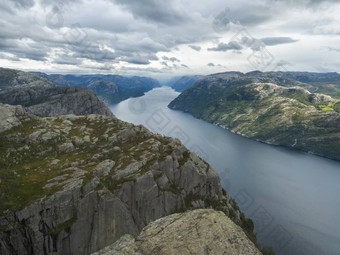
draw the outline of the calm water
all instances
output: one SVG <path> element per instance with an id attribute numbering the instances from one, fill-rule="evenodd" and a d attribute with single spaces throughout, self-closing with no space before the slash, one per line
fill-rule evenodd
<path id="1" fill-rule="evenodd" d="M 256 142 L 231 133 L 216 126 L 194 118 L 190 115 L 179 111 L 174 111 L 167 108 L 168 103 L 180 94 L 170 88 L 162 87 L 153 90 L 138 98 L 129 99 L 111 107 L 112 112 L 120 119 L 136 124 L 141 124 L 154 132 L 180 139 L 185 146 L 193 151 L 210 163 L 220 176 L 222 184 L 231 196 L 236 199 L 243 212 L 254 221 L 259 242 L 263 245 L 272 245 L 278 254 L 340 254 L 340 163 L 330 160 L 300 152 L 272 146 Z"/>

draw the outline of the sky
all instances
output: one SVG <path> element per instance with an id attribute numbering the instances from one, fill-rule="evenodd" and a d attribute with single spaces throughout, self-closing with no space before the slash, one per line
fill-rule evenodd
<path id="1" fill-rule="evenodd" d="M 102 74 L 139 75 L 155 77 L 165 77 L 185 75 L 206 74 L 228 71 L 237 71 L 246 72 L 255 70 L 266 71 L 292 71 L 339 72 L 340 60 L 340 0 L 240 0 L 236 1 L 220 0 L 56 0 L 0 0 L 0 66 L 28 71 L 39 71 L 47 73 Z"/>

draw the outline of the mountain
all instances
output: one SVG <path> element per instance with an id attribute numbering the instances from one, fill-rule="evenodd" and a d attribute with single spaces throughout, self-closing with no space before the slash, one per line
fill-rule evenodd
<path id="1" fill-rule="evenodd" d="M 312 93 L 305 89 L 306 84 L 286 77 L 281 74 L 254 72 L 249 74 L 229 73 L 210 75 L 197 81 L 195 85 L 185 91 L 169 104 L 170 109 L 181 110 L 190 113 L 194 116 L 210 122 L 252 139 L 270 144 L 279 145 L 302 150 L 334 159 L 340 160 L 340 100 L 324 94 Z"/>
<path id="2" fill-rule="evenodd" d="M 183 248 L 172 246 L 179 241 L 176 228 L 186 233 L 185 242 L 193 247 L 198 243 L 202 243 L 199 253 L 204 254 L 208 248 L 214 253 L 219 253 L 224 249 L 239 254 L 260 254 L 252 221 L 244 216 L 237 204 L 222 187 L 217 173 L 204 161 L 195 154 L 189 151 L 176 139 L 153 134 L 144 127 L 123 122 L 114 117 L 112 113 L 89 110 L 99 103 L 108 109 L 93 93 L 78 87 L 57 87 L 45 80 L 29 74 L 11 70 L 5 72 L 7 76 L 6 91 L 1 91 L 2 99 L 13 104 L 0 104 L 0 254 L 9 255 L 20 254 L 24 255 L 35 254 L 89 254 L 99 251 L 100 255 L 107 249 L 114 249 L 108 252 L 117 254 L 115 250 L 122 248 L 125 253 L 132 247 L 122 247 L 127 244 L 126 240 L 144 254 L 149 254 L 163 247 L 172 247 L 174 254 L 182 253 Z M 189 234 L 194 225 L 201 236 L 193 236 Z M 90 102 L 89 108 L 75 102 Z M 21 78 L 19 84 L 15 82 L 18 72 Z M 159 238 L 173 242 L 154 242 Z M 210 207 L 210 210 L 197 210 Z M 128 240 L 136 240 L 134 244 Z M 274 254 L 263 249 L 268 254 Z"/>
<path id="3" fill-rule="evenodd" d="M 284 75 L 290 78 L 307 84 L 310 86 L 310 90 L 313 92 L 323 93 L 329 95 L 340 98 L 340 74 L 334 72 L 330 73 L 319 73 L 299 72 L 285 72 Z"/>
<path id="4" fill-rule="evenodd" d="M 117 75 L 67 75 L 53 74 L 49 75 L 42 73 L 32 73 L 48 79 L 53 82 L 59 86 L 80 86 L 86 89 L 92 90 L 94 92 L 104 101 L 109 104 L 114 104 L 129 98 L 134 97 L 142 96 L 146 92 L 156 87 L 160 86 L 159 82 L 151 78 L 143 77 L 136 76 L 128 77 Z"/>
<path id="5" fill-rule="evenodd" d="M 50 88 L 55 86 L 55 84 L 47 79 L 39 76 L 37 75 L 30 74 L 26 72 L 10 69 L 0 67 L 0 93 L 11 91 L 16 89 L 20 89 L 24 87 L 27 88 L 37 87 Z"/>
<path id="6" fill-rule="evenodd" d="M 194 75 L 196 76 L 184 76 L 172 78 L 171 80 L 166 83 L 166 86 L 169 86 L 175 90 L 179 92 L 183 92 L 186 89 L 190 87 L 202 76 L 198 75 Z"/>
<path id="7" fill-rule="evenodd" d="M 68 114 L 82 115 L 93 114 L 101 114 L 103 115 L 112 116 L 112 114 L 108 107 L 92 92 L 80 87 L 58 87 L 53 83 L 46 79 L 32 74 L 15 70 L 0 68 L 0 75 L 1 86 L 0 97 L 0 103 L 23 106 L 27 112 L 41 117 L 54 116 Z"/>
<path id="8" fill-rule="evenodd" d="M 212 208 L 222 211 L 244 230 L 247 235 L 256 243 L 252 222 L 244 217 L 236 203 L 222 188 L 217 174 L 208 164 L 187 149 L 177 140 L 153 134 L 141 126 L 136 126 L 121 121 L 112 116 L 91 115 L 85 116 L 66 115 L 54 117 L 42 118 L 27 113 L 22 107 L 0 104 L 0 141 L 0 181 L 0 254 L 44 254 L 48 253 L 61 254 L 89 254 L 111 244 L 125 234 L 136 236 L 150 222 L 173 213 L 200 208 Z"/>

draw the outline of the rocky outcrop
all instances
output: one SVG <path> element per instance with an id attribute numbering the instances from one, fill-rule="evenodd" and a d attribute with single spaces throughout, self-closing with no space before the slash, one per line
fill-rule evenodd
<path id="1" fill-rule="evenodd" d="M 25 88 L 15 90 L 5 93 L 0 93 L 0 102 L 6 104 L 17 105 L 21 105 L 25 108 L 27 112 L 42 117 L 55 116 L 69 114 L 81 115 L 96 114 L 112 116 L 112 114 L 108 107 L 91 91 L 86 90 L 80 87 L 54 87 L 50 88 L 38 87 L 29 89 Z"/>
<path id="2" fill-rule="evenodd" d="M 248 238 L 239 226 L 235 225 L 224 213 L 215 211 L 210 209 L 200 209 L 184 213 L 175 214 L 159 219 L 151 223 L 135 238 L 130 235 L 125 235 L 111 245 L 91 255 L 116 255 L 135 254 L 143 255 L 164 254 L 169 255 L 186 254 L 209 255 L 214 254 L 243 255 L 260 255 L 262 254 Z"/>
<path id="3" fill-rule="evenodd" d="M 92 92 L 80 87 L 58 87 L 52 82 L 45 78 L 38 75 L 11 69 L 0 68 L 0 103 L 14 105 L 21 105 L 29 113 L 42 117 L 55 116 L 69 114 L 81 115 L 96 114 L 109 116 L 113 116 L 111 112 L 107 106 Z M 100 90 L 103 86 L 100 82 L 93 84 L 93 88 Z M 114 84 L 110 84 L 109 89 L 111 91 L 117 89 Z M 104 93 L 109 92 L 104 89 Z"/>
<path id="4" fill-rule="evenodd" d="M 121 121 L 113 117 L 96 115 L 81 116 L 69 115 L 45 118 L 32 118 L 20 108 L 1 104 L 2 109 L 8 108 L 5 119 L 17 119 L 9 125 L 7 121 L 0 135 L 1 144 L 0 149 L 0 253 L 5 255 L 12 254 L 91 254 L 115 242 L 123 235 L 128 234 L 135 237 L 146 226 L 155 220 L 174 213 L 200 208 L 212 208 L 222 211 L 244 230 L 250 238 L 255 239 L 252 222 L 244 217 L 237 205 L 221 187 L 218 175 L 207 163 L 189 151 L 177 140 L 152 134 L 142 126 L 136 126 Z M 5 122 L 1 121 L 0 126 Z"/>
<path id="5" fill-rule="evenodd" d="M 0 93 L 6 92 L 18 89 L 39 87 L 42 88 L 49 88 L 57 86 L 52 82 L 45 78 L 25 72 L 11 69 L 4 68 L 0 68 Z"/>
<path id="6" fill-rule="evenodd" d="M 22 121 L 27 121 L 35 117 L 33 116 L 28 115 L 25 111 L 20 105 L 16 106 L 14 106 L 3 104 L 0 103 L 0 124 L 1 122 L 0 128 L 0 132 L 3 132 L 20 125 Z"/>

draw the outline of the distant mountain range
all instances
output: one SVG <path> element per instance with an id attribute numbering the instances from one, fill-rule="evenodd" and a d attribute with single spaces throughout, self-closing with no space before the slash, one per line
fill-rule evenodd
<path id="1" fill-rule="evenodd" d="M 118 103 L 122 101 L 131 97 L 135 97 L 142 96 L 146 92 L 156 87 L 160 87 L 160 83 L 156 80 L 151 78 L 143 77 L 136 76 L 128 77 L 117 75 L 67 75 L 53 74 L 49 75 L 44 73 L 36 72 L 31 73 L 45 78 L 51 81 L 59 86 L 79 86 L 92 91 L 96 93 L 102 100 L 108 104 L 113 104 Z"/>
<path id="2" fill-rule="evenodd" d="M 270 144 L 281 145 L 306 151 L 334 159 L 340 160 L 340 101 L 337 97 L 340 92 L 340 75 L 336 73 L 321 74 L 313 73 L 289 72 L 285 73 L 279 72 L 262 73 L 257 71 L 244 74 L 239 72 L 230 72 L 211 75 L 201 78 L 192 86 L 186 90 L 169 104 L 170 108 L 191 113 L 194 116 L 218 125 L 247 137 Z M 317 93 L 324 90 L 325 94 Z"/>
<path id="3" fill-rule="evenodd" d="M 229 79 L 240 79 L 249 78 L 261 80 L 267 80 L 267 82 L 270 78 L 272 82 L 276 82 L 283 85 L 288 86 L 300 86 L 306 89 L 311 92 L 316 92 L 330 95 L 336 97 L 340 97 L 340 74 L 335 72 L 327 73 L 299 72 L 268 72 L 264 73 L 257 71 L 250 72 L 245 74 L 240 72 L 232 72 L 228 72 L 212 75 L 223 75 L 223 77 L 229 76 L 228 80 Z M 175 90 L 181 92 L 195 84 L 196 81 L 200 78 L 205 78 L 210 76 L 204 76 L 196 75 L 190 76 L 182 76 L 173 78 L 164 85 L 169 86 Z"/>

